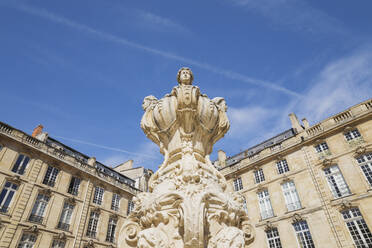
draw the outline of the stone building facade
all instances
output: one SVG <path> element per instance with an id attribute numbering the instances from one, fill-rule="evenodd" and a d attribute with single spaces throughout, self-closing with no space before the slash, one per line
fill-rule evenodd
<path id="1" fill-rule="evenodd" d="M 117 247 L 117 237 L 121 226 L 127 214 L 130 201 L 139 191 L 135 186 L 135 181 L 102 164 L 93 158 L 85 155 L 48 136 L 48 134 L 42 131 L 42 125 L 35 129 L 33 134 L 29 135 L 6 124 L 0 122 L 0 248 L 17 247 L 69 248 L 88 247 Z"/>
<path id="2" fill-rule="evenodd" d="M 227 158 L 223 151 L 219 151 L 219 159 L 215 164 L 227 179 L 231 190 L 239 191 L 245 198 L 247 203 L 246 210 L 255 229 L 256 235 L 255 241 L 251 247 L 258 248 L 266 247 L 273 248 L 284 247 L 288 248 L 297 247 L 340 247 L 347 248 L 358 247 L 362 248 L 372 247 L 372 98 L 311 126 L 306 119 L 302 120 L 302 126 L 294 114 L 290 114 L 292 128 L 260 144 L 238 154 Z"/>

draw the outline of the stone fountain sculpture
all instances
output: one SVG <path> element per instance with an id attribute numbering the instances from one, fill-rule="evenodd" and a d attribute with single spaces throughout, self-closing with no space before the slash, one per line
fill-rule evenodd
<path id="1" fill-rule="evenodd" d="M 198 87 L 192 85 L 193 75 L 189 68 L 181 68 L 178 73 L 177 78 L 179 85 L 173 88 L 172 92 L 159 100 L 153 96 L 146 96 L 143 103 L 144 114 L 141 121 L 141 127 L 148 138 L 157 144 L 165 158 L 158 170 L 151 178 L 149 182 L 149 191 L 138 194 L 134 199 L 134 207 L 120 231 L 118 243 L 118 248 L 149 247 L 180 248 L 240 248 L 247 247 L 254 239 L 253 230 L 243 209 L 243 197 L 236 192 L 226 192 L 227 184 L 225 179 L 212 164 L 209 157 L 213 146 L 229 130 L 229 121 L 226 114 L 227 107 L 224 99 L 220 97 L 209 99 L 206 95 L 201 93 Z"/>

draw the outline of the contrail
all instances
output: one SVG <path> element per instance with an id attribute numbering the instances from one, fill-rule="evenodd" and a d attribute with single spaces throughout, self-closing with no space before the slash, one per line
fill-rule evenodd
<path id="1" fill-rule="evenodd" d="M 38 8 L 23 4 L 12 5 L 12 7 L 26 13 L 46 19 L 50 21 L 64 25 L 80 31 L 94 35 L 102 39 L 137 49 L 150 53 L 181 62 L 192 65 L 223 76 L 227 78 L 262 87 L 281 92 L 294 97 L 301 97 L 301 94 L 271 82 L 252 78 L 236 72 L 219 68 L 210 64 L 201 62 L 181 56 L 168 52 L 142 45 L 138 43 L 101 31 L 80 23 L 76 22 L 55 14 L 47 10 Z"/>
<path id="2" fill-rule="evenodd" d="M 58 136 L 52 136 L 54 137 L 74 142 L 88 145 L 104 149 L 114 151 L 125 153 L 131 155 L 139 156 L 144 157 L 152 158 L 153 159 L 157 159 L 158 157 L 153 156 L 145 154 L 139 153 L 137 153 L 121 149 L 107 146 L 97 144 L 81 140 L 69 138 Z"/>

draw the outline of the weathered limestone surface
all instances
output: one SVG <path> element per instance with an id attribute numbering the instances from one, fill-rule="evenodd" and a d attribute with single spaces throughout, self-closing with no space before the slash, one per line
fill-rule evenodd
<path id="1" fill-rule="evenodd" d="M 254 240 L 254 234 L 243 207 L 243 198 L 237 192 L 226 192 L 226 180 L 214 167 L 209 158 L 213 145 L 229 130 L 229 123 L 226 113 L 227 106 L 224 99 L 219 97 L 212 99 L 201 93 L 198 87 L 192 85 L 193 73 L 187 68 L 181 68 L 178 73 L 177 78 L 179 85 L 173 88 L 172 92 L 159 100 L 153 96 L 149 96 L 144 99 L 143 107 L 145 112 L 141 121 L 141 126 L 147 137 L 157 144 L 165 158 L 159 169 L 151 178 L 149 184 L 149 192 L 140 193 L 134 200 L 135 206 L 128 219 L 121 229 L 118 244 L 119 248 L 136 247 L 171 247 L 202 248 L 246 247 Z"/>

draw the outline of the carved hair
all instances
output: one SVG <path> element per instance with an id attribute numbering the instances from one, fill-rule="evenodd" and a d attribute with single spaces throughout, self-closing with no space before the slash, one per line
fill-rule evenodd
<path id="1" fill-rule="evenodd" d="M 181 84 L 180 77 L 181 72 L 184 70 L 190 71 L 189 72 L 191 77 L 190 79 L 190 83 L 192 83 L 194 78 L 193 74 L 191 70 L 192 69 L 190 69 L 186 67 L 182 67 L 181 70 L 180 68 L 177 74 L 177 80 L 179 84 Z"/>

